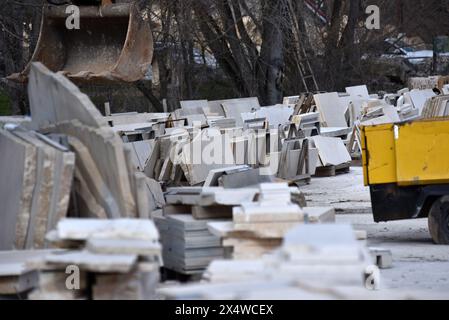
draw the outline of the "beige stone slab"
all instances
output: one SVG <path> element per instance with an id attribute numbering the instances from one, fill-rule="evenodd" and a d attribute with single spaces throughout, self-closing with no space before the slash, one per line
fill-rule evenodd
<path id="1" fill-rule="evenodd" d="M 122 273 L 129 272 L 132 268 L 136 261 L 137 255 L 129 254 L 114 255 L 108 254 L 96 254 L 86 251 L 68 251 L 55 254 L 50 254 L 45 257 L 45 261 L 49 264 L 64 267 L 68 265 L 78 265 L 82 270 L 94 272 L 115 272 Z"/>
<path id="2" fill-rule="evenodd" d="M 141 172 L 134 172 L 134 179 L 135 185 L 134 192 L 136 200 L 137 207 L 138 217 L 142 219 L 149 219 L 152 211 L 157 208 L 152 202 L 151 195 L 147 187 L 146 182 L 147 177 Z"/>
<path id="3" fill-rule="evenodd" d="M 355 230 L 355 235 L 357 240 L 367 240 L 368 236 L 367 231 L 365 230 Z"/>
<path id="4" fill-rule="evenodd" d="M 247 249 L 249 250 L 253 248 L 259 247 L 267 249 L 271 249 L 272 248 L 281 246 L 283 240 L 279 239 L 274 239 L 252 238 L 228 238 L 223 240 L 223 245 L 226 246 L 238 247 L 242 249 Z"/>
<path id="5" fill-rule="evenodd" d="M 178 214 L 191 214 L 191 206 L 187 205 L 165 205 L 163 208 L 163 215 Z"/>
<path id="6" fill-rule="evenodd" d="M 35 288 L 38 284 L 38 273 L 35 271 L 30 271 L 16 276 L 12 276 L 0 277 L 0 295 L 15 295 L 23 293 L 31 289 Z"/>
<path id="7" fill-rule="evenodd" d="M 230 206 L 223 206 L 217 205 L 219 206 L 192 206 L 191 209 L 192 214 L 195 219 L 221 219 L 226 218 L 231 219 L 232 217 L 232 207 Z"/>
<path id="8" fill-rule="evenodd" d="M 233 215 L 233 219 L 234 223 L 238 224 L 243 223 L 255 223 L 264 222 L 268 223 L 270 222 L 277 223 L 279 222 L 304 221 L 304 214 L 302 210 L 298 206 L 294 204 L 286 205 L 265 205 L 257 203 L 247 204 L 243 207 L 234 207 Z"/>
<path id="9" fill-rule="evenodd" d="M 57 156 L 58 166 L 61 168 L 59 178 L 59 183 L 60 189 L 57 198 L 57 204 L 56 219 L 49 220 L 49 225 L 47 226 L 47 230 L 53 229 L 58 221 L 66 217 L 69 205 L 72 185 L 74 175 L 75 165 L 75 154 L 71 152 L 59 152 Z M 58 188 L 58 184 L 55 184 L 57 188 Z"/>
<path id="10" fill-rule="evenodd" d="M 239 231 L 248 231 L 254 233 L 257 237 L 264 238 L 274 238 L 276 239 L 283 238 L 287 232 L 291 230 L 296 226 L 302 223 L 297 221 L 293 221 L 289 222 L 273 222 L 251 223 L 234 223 L 234 230 Z"/>
<path id="11" fill-rule="evenodd" d="M 109 187 L 104 180 L 87 147 L 74 137 L 69 137 L 69 143 L 77 156 L 77 168 L 78 178 L 82 181 L 84 181 L 83 186 L 88 188 L 90 194 L 94 196 L 96 201 L 95 202 L 102 206 L 104 210 L 110 218 L 116 218 L 120 217 L 120 208 Z M 91 201 L 86 202 L 90 203 Z"/>
<path id="12" fill-rule="evenodd" d="M 158 256 L 161 251 L 161 246 L 158 242 L 143 240 L 110 239 L 88 239 L 87 242 L 86 247 L 89 252 L 99 254 L 129 254 L 143 256 Z"/>
<path id="13" fill-rule="evenodd" d="M 75 176 L 74 191 L 77 196 L 77 203 L 78 209 L 80 213 L 80 217 L 87 218 L 94 218 L 107 219 L 108 215 L 105 210 L 103 206 L 99 203 L 97 198 L 93 195 L 89 188 L 91 188 L 84 179 L 83 175 L 79 171 L 79 169 L 75 169 Z"/>
<path id="14" fill-rule="evenodd" d="M 158 269 L 150 271 L 145 271 L 138 270 L 128 274 L 113 274 L 109 275 L 101 274 L 97 274 L 95 278 L 95 284 L 93 287 L 93 300 L 144 300 L 155 299 L 155 290 L 159 280 L 159 274 Z"/>
<path id="15" fill-rule="evenodd" d="M 123 143 L 118 136 L 86 95 L 82 94 L 76 86 L 60 74 L 54 74 L 39 63 L 34 63 L 31 69 L 29 85 L 29 93 L 33 122 L 37 127 L 50 129 L 77 137 L 89 150 L 105 182 L 109 187 L 120 208 L 121 216 L 136 217 L 137 213 L 136 204 L 131 190 L 133 186 L 130 180 L 134 175 L 128 171 L 124 152 Z"/>
<path id="16" fill-rule="evenodd" d="M 33 196 L 30 219 L 25 244 L 25 248 L 29 249 L 36 248 L 45 248 L 45 235 L 47 231 L 47 222 L 49 215 L 54 213 L 54 206 L 52 209 L 52 202 L 53 190 L 58 187 L 55 184 L 55 172 L 56 150 L 38 141 L 33 141 L 37 148 L 37 165 L 36 186 L 33 192 Z"/>
<path id="17" fill-rule="evenodd" d="M 82 124 L 76 120 L 60 124 L 58 124 L 55 130 L 77 138 L 88 150 L 104 181 L 107 185 L 118 205 L 120 210 L 121 217 L 137 217 L 135 200 L 131 188 L 131 180 L 130 182 L 131 173 L 129 172 L 128 161 L 125 155 L 125 149 L 124 144 L 118 136 L 111 131 L 102 128 L 98 129 L 93 129 Z"/>
<path id="18" fill-rule="evenodd" d="M 44 207 L 43 214 L 36 220 L 40 222 L 39 227 L 34 227 L 39 230 L 39 233 L 35 235 L 34 243 L 40 247 L 48 245 L 44 240 L 47 232 L 55 228 L 57 221 L 65 217 L 67 213 L 69 202 L 73 178 L 75 163 L 75 155 L 65 147 L 45 136 L 36 132 L 30 131 L 23 132 L 15 131 L 14 134 L 24 140 L 40 149 L 44 149 L 52 156 L 52 174 L 53 180 L 51 183 L 51 193 L 44 195 L 45 199 L 50 196 L 47 210 Z"/>
<path id="19" fill-rule="evenodd" d="M 67 274 L 64 269 L 59 271 L 43 271 L 39 272 L 39 282 L 37 288 L 29 294 L 28 298 L 31 300 L 73 300 L 86 299 L 85 291 L 87 286 L 87 277 L 86 273 L 81 271 L 79 275 L 79 280 L 80 290 L 71 290 L 66 287 Z"/>

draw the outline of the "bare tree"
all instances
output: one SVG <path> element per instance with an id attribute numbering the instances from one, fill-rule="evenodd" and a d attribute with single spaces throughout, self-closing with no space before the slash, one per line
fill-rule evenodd
<path id="1" fill-rule="evenodd" d="M 25 0 L 5 0 L 0 3 L 0 76 L 0 85 L 8 95 L 10 99 L 13 114 L 23 114 L 28 111 L 25 87 L 22 85 L 16 85 L 5 80 L 4 77 L 15 72 L 20 71 L 24 68 L 32 53 L 38 37 L 41 17 L 41 4 L 39 1 Z"/>

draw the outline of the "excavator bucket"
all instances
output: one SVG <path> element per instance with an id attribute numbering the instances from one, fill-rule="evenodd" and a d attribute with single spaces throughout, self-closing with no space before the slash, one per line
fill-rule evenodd
<path id="1" fill-rule="evenodd" d="M 153 40 L 150 26 L 149 17 L 138 11 L 135 3 L 122 3 L 102 6 L 80 6 L 80 29 L 70 29 L 66 27 L 67 14 L 65 5 L 61 6 L 47 5 L 44 10 L 39 39 L 34 53 L 30 62 L 39 61 L 54 72 L 60 72 L 76 82 L 100 82 L 117 81 L 132 82 L 143 79 L 151 65 L 153 52 Z M 23 72 L 9 76 L 10 80 L 25 82 L 29 71 L 29 64 Z"/>

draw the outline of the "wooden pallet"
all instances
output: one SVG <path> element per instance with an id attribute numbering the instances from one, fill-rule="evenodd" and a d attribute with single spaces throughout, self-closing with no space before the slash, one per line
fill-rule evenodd
<path id="1" fill-rule="evenodd" d="M 351 162 L 350 162 L 335 166 L 316 167 L 316 171 L 314 177 L 330 177 L 335 176 L 339 174 L 349 173 L 350 172 Z"/>
<path id="2" fill-rule="evenodd" d="M 307 185 L 311 183 L 311 175 L 309 174 L 302 174 L 304 175 L 299 175 L 292 179 L 289 179 L 289 185 L 293 186 L 294 185 L 299 187 L 300 186 Z"/>

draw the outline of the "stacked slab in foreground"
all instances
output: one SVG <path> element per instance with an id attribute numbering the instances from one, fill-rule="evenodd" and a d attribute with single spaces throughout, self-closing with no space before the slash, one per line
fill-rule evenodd
<path id="1" fill-rule="evenodd" d="M 245 202 L 233 209 L 233 222 L 213 222 L 209 223 L 209 228 L 214 234 L 223 238 L 223 246 L 232 248 L 232 255 L 233 259 L 256 259 L 272 251 L 280 246 L 286 233 L 297 225 L 308 222 L 312 223 L 323 222 L 335 222 L 335 217 L 333 208 L 305 208 L 301 209 L 298 205 L 291 202 L 292 195 L 290 189 L 286 183 L 264 183 L 260 185 L 257 202 Z"/>
<path id="2" fill-rule="evenodd" d="M 219 237 L 213 235 L 208 229 L 207 224 L 212 220 L 198 220 L 189 214 L 174 214 L 163 217 L 156 217 L 155 221 L 161 235 L 161 239 L 163 246 L 163 259 L 164 267 L 170 270 L 173 270 L 179 273 L 188 275 L 202 273 L 212 260 L 224 258 L 225 253 Z"/>
<path id="3" fill-rule="evenodd" d="M 48 235 L 49 240 L 54 244 L 66 250 L 52 252 L 36 260 L 28 261 L 28 268 L 38 270 L 38 282 L 34 291 L 29 295 L 29 299 L 83 299 L 106 300 L 146 300 L 155 298 L 155 289 L 159 281 L 160 252 L 159 235 L 152 221 L 125 219 L 108 220 L 86 219 L 67 219 L 60 221 L 56 229 Z M 71 281 L 67 282 L 69 276 Z"/>
<path id="4" fill-rule="evenodd" d="M 73 153 L 61 145 L 33 131 L 24 131 L 16 129 L 10 131 L 6 130 L 0 130 L 0 161 L 0 201 L 2 208 L 0 215 L 1 220 L 0 227 L 0 250 L 42 248 L 46 246 L 45 233 L 55 227 L 58 220 L 66 216 L 69 201 L 75 163 L 75 157 Z"/>
<path id="5" fill-rule="evenodd" d="M 40 63 L 33 63 L 30 72 L 30 78 L 28 89 L 32 119 L 31 126 L 42 132 L 67 136 L 69 146 L 76 156 L 75 185 L 76 202 L 83 217 L 104 218 L 138 217 L 143 218 L 149 218 L 151 211 L 164 204 L 158 202 L 159 197 L 155 193 L 161 193 L 160 188 L 148 177 L 135 166 L 135 153 L 132 145 L 123 143 L 118 134 L 109 125 L 107 118 L 102 115 L 86 95 L 80 92 L 79 88 L 62 75 L 53 73 Z"/>
<path id="6" fill-rule="evenodd" d="M 349 225 L 298 225 L 287 233 L 280 249 L 263 259 L 249 260 L 232 260 L 214 261 L 205 272 L 205 283 L 175 288 L 165 288 L 160 290 L 161 294 L 171 299 L 220 299 L 220 298 L 249 300 L 266 299 L 347 299 L 365 297 L 369 297 L 368 289 L 374 289 L 379 282 L 374 283 L 372 288 L 367 287 L 366 277 L 370 275 L 379 280 L 369 255 L 365 247 L 356 241 L 354 232 Z"/>

